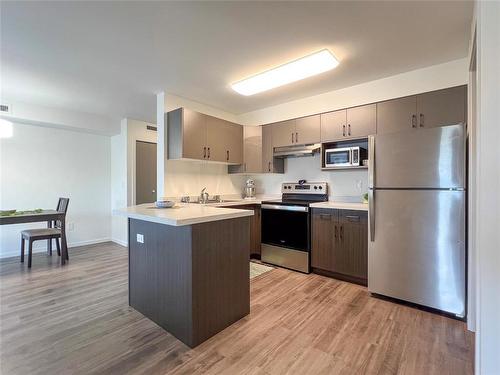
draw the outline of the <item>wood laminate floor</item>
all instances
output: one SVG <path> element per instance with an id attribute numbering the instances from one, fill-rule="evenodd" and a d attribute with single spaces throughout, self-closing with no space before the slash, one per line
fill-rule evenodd
<path id="1" fill-rule="evenodd" d="M 56 255 L 51 258 L 43 254 L 34 255 L 33 267 L 30 271 L 15 258 L 0 261 L 1 345 L 1 374 L 352 374 L 473 374 L 473 334 L 467 331 L 464 323 L 420 310 L 371 297 L 366 288 L 316 275 L 309 275 L 277 269 L 251 280 L 251 314 L 196 348 L 190 349 L 127 305 L 127 249 L 116 244 L 106 243 L 70 249 L 70 263 L 61 268 Z"/>

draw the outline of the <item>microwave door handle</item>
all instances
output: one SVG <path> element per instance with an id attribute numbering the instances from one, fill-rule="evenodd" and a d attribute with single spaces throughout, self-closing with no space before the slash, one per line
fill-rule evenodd
<path id="1" fill-rule="evenodd" d="M 351 148 L 349 148 L 349 160 L 348 164 L 352 166 L 353 164 L 353 149 Z"/>

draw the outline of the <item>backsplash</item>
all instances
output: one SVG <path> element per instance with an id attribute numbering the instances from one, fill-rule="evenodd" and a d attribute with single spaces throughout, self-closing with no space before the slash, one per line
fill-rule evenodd
<path id="1" fill-rule="evenodd" d="M 293 182 L 302 179 L 313 182 L 318 181 L 324 181 L 328 183 L 329 193 L 329 199 L 350 202 L 361 202 L 363 194 L 367 192 L 368 188 L 368 173 L 367 169 L 355 170 L 322 171 L 320 167 L 320 154 L 308 157 L 289 158 L 285 159 L 285 174 L 260 174 L 252 175 L 256 182 L 256 190 L 257 194 L 280 194 L 281 182 Z"/>
<path id="2" fill-rule="evenodd" d="M 222 164 L 218 164 L 200 161 L 167 160 L 165 167 L 165 179 L 164 184 L 166 197 L 179 197 L 187 195 L 194 196 L 198 196 L 201 190 L 205 187 L 210 195 L 231 195 L 236 194 L 240 197 L 243 193 L 244 185 L 246 178 L 242 175 L 231 175 L 227 173 L 227 166 Z"/>
<path id="3" fill-rule="evenodd" d="M 321 171 L 320 166 L 320 154 L 310 157 L 289 158 L 285 159 L 285 174 L 270 174 L 238 175 L 228 174 L 226 165 L 206 162 L 170 160 L 166 162 L 165 193 L 166 197 L 198 196 L 202 188 L 206 187 L 210 195 L 241 196 L 243 192 L 246 179 L 250 177 L 256 181 L 256 193 L 260 195 L 272 196 L 281 194 L 281 182 L 293 182 L 303 178 L 309 181 L 326 181 L 329 186 L 329 199 L 350 202 L 361 202 L 363 194 L 367 192 L 368 182 L 368 170 L 353 170 Z"/>

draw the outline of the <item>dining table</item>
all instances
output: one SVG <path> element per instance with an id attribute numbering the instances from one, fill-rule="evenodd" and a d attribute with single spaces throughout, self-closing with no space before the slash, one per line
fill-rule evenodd
<path id="1" fill-rule="evenodd" d="M 61 225 L 61 265 L 64 265 L 68 259 L 68 255 L 66 233 L 65 212 L 61 212 L 53 209 L 46 209 L 37 212 L 15 213 L 11 215 L 0 216 L 0 225 L 20 224 L 24 223 L 47 222 L 47 227 L 50 229 L 55 221 L 60 221 Z M 52 240 L 47 240 L 47 251 L 51 253 L 52 249 Z"/>

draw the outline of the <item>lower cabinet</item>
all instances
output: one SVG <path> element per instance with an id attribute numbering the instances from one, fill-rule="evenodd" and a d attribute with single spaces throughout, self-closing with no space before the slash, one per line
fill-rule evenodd
<path id="1" fill-rule="evenodd" d="M 253 210 L 254 214 L 250 223 L 250 257 L 260 258 L 261 250 L 261 209 L 260 205 L 256 204 L 251 204 L 247 205 L 240 205 L 224 206 L 225 208 L 244 209 Z"/>
<path id="2" fill-rule="evenodd" d="M 314 271 L 343 279 L 365 285 L 367 284 L 368 234 L 367 211 L 328 209 L 315 209 L 312 214 L 312 237 L 311 264 Z"/>

